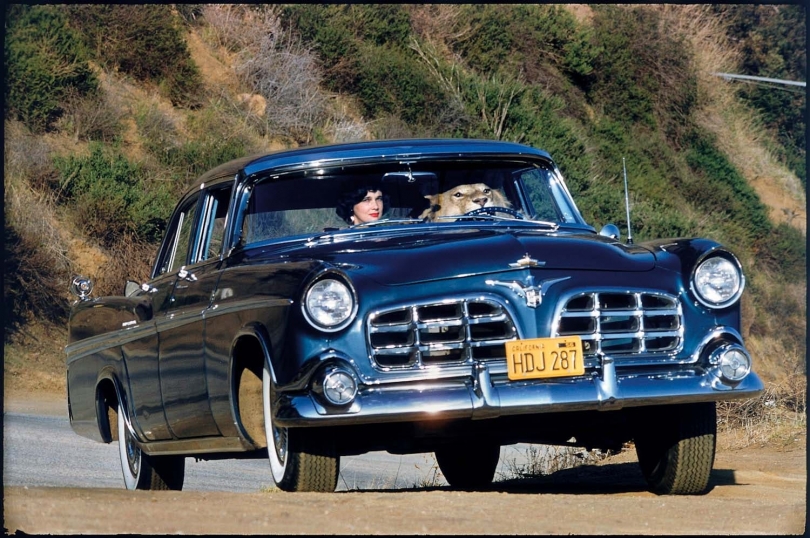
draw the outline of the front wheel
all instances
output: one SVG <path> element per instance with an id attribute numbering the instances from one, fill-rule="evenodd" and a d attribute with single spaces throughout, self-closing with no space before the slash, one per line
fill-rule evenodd
<path id="1" fill-rule="evenodd" d="M 126 489 L 131 490 L 182 490 L 185 471 L 185 458 L 181 456 L 150 456 L 143 453 L 136 443 L 126 423 L 125 412 L 123 407 L 119 402 L 117 414 L 118 439 L 120 460 Z"/>
<path id="2" fill-rule="evenodd" d="M 270 389 L 271 381 L 269 370 L 265 367 L 263 372 L 262 389 L 265 432 L 267 443 L 268 457 L 274 482 L 281 490 L 291 492 L 333 492 L 337 485 L 339 469 L 339 458 L 328 443 L 318 443 L 314 437 L 307 438 L 304 433 L 298 429 L 293 429 L 278 427 L 273 424 Z"/>
<path id="3" fill-rule="evenodd" d="M 651 491 L 658 494 L 673 495 L 693 495 L 707 492 L 715 455 L 716 439 L 716 407 L 714 402 L 663 407 L 655 414 L 645 415 L 645 419 L 638 424 L 639 431 L 635 439 L 636 450 L 640 467 Z"/>
<path id="4" fill-rule="evenodd" d="M 460 443 L 441 448 L 435 451 L 435 456 L 440 470 L 451 487 L 463 489 L 478 489 L 486 487 L 491 484 L 498 464 L 500 453 L 500 446 L 496 444 L 464 444 Z"/>

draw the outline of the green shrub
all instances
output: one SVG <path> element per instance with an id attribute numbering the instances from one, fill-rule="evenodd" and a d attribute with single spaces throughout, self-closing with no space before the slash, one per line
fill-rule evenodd
<path id="1" fill-rule="evenodd" d="M 594 60 L 594 76 L 587 90 L 589 98 L 613 118 L 628 123 L 642 123 L 654 129 L 660 124 L 675 136 L 682 127 L 680 123 L 687 119 L 696 102 L 696 78 L 691 59 L 691 49 L 684 40 L 661 26 L 658 12 L 646 6 L 632 6 L 600 5 L 594 7 L 593 33 L 601 52 Z"/>
<path id="2" fill-rule="evenodd" d="M 783 223 L 771 228 L 769 235 L 755 244 L 758 251 L 758 263 L 779 273 L 788 282 L 806 279 L 806 238 L 798 229 Z"/>
<path id="3" fill-rule="evenodd" d="M 766 208 L 754 190 L 733 166 L 725 155 L 716 148 L 706 135 L 694 134 L 691 146 L 686 153 L 686 161 L 698 177 L 693 181 L 681 185 L 686 191 L 685 196 L 708 214 L 738 222 L 749 230 L 752 238 L 761 238 L 770 231 L 771 225 Z"/>
<path id="4" fill-rule="evenodd" d="M 376 117 L 395 113 L 408 123 L 423 125 L 432 125 L 446 103 L 446 97 L 439 86 L 415 56 L 400 49 L 388 46 L 364 45 L 360 48 L 360 59 L 357 65 L 358 70 L 354 88 L 363 108 L 364 116 Z"/>
<path id="5" fill-rule="evenodd" d="M 62 115 L 62 101 L 68 91 L 74 91 L 81 95 L 93 93 L 97 88 L 97 80 L 87 64 L 87 55 L 81 47 L 81 37 L 69 27 L 63 13 L 58 6 L 44 5 L 14 5 L 6 9 L 6 34 L 4 50 L 4 63 L 6 71 L 5 100 L 5 117 L 22 120 L 34 133 L 41 133 L 51 128 L 53 123 Z"/>
<path id="6" fill-rule="evenodd" d="M 589 30 L 577 24 L 573 16 L 561 6 L 524 4 L 518 5 L 486 4 L 474 4 L 466 7 L 466 14 L 472 29 L 469 35 L 457 42 L 455 49 L 473 69 L 483 74 L 526 71 L 529 80 L 534 81 L 533 73 L 545 71 L 544 65 L 553 66 L 580 82 L 592 73 L 594 60 L 599 51 L 591 39 Z"/>
<path id="7" fill-rule="evenodd" d="M 68 6 L 71 24 L 78 29 L 98 62 L 107 68 L 128 74 L 137 80 L 155 84 L 174 105 L 193 107 L 200 105 L 201 77 L 191 57 L 176 16 L 172 13 L 172 6 L 167 4 L 131 5 L 86 4 Z"/>
<path id="8" fill-rule="evenodd" d="M 353 64 L 356 57 L 358 43 L 356 37 L 351 29 L 352 23 L 347 12 L 349 6 L 332 4 L 288 4 L 283 7 L 281 12 L 284 22 L 297 31 L 305 42 L 312 44 L 327 71 L 331 73 L 340 64 L 348 62 Z M 340 89 L 340 84 L 335 85 L 328 82 L 331 77 L 327 77 L 328 88 L 335 90 Z"/>
<path id="9" fill-rule="evenodd" d="M 757 4 L 742 5 L 715 5 L 712 9 L 727 18 L 730 23 L 728 32 L 731 39 L 740 44 L 742 74 L 798 81 L 806 79 L 806 5 L 785 5 L 773 10 L 772 6 Z M 775 134 L 779 144 L 769 148 L 782 158 L 799 177 L 806 190 L 806 91 L 793 87 L 776 87 L 772 85 L 738 83 L 738 93 L 743 100 L 758 110 L 770 131 Z"/>
<path id="10" fill-rule="evenodd" d="M 350 28 L 360 40 L 377 45 L 397 46 L 401 48 L 407 47 L 411 35 L 410 20 L 408 13 L 402 4 L 349 4 L 344 7 L 350 24 Z"/>
<path id="11" fill-rule="evenodd" d="M 237 125 L 238 119 L 213 105 L 209 105 L 188 117 L 187 123 L 188 137 L 182 137 L 177 131 L 171 119 L 154 107 L 142 108 L 136 112 L 136 124 L 143 140 L 145 148 L 153 155 L 162 168 L 162 172 L 170 178 L 171 191 L 176 197 L 183 193 L 191 181 L 211 169 L 225 162 L 257 151 Z"/>
<path id="12" fill-rule="evenodd" d="M 153 242 L 160 238 L 165 223 L 173 207 L 175 200 L 165 183 L 147 182 L 141 167 L 131 163 L 114 148 L 106 148 L 100 143 L 91 143 L 89 157 L 68 156 L 55 158 L 55 165 L 61 176 L 61 182 L 64 194 L 73 208 L 79 224 L 89 235 L 98 239 L 106 246 L 113 245 L 122 235 L 131 234 L 144 241 Z"/>

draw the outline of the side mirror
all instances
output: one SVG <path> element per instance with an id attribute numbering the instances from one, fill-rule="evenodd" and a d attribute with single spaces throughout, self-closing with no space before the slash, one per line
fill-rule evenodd
<path id="1" fill-rule="evenodd" d="M 599 235 L 605 236 L 614 239 L 618 240 L 620 237 L 620 231 L 618 227 L 613 224 L 607 224 L 600 230 Z"/>
<path id="2" fill-rule="evenodd" d="M 128 297 L 132 295 L 136 292 L 142 288 L 137 282 L 127 280 L 125 287 L 125 296 Z"/>
<path id="3" fill-rule="evenodd" d="M 71 293 L 77 296 L 79 300 L 86 300 L 92 291 L 93 287 L 93 284 L 90 278 L 82 276 L 77 276 L 73 278 L 70 287 Z"/>

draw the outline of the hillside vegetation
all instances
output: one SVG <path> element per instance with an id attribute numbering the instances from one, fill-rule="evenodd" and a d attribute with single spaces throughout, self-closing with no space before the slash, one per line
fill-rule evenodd
<path id="1" fill-rule="evenodd" d="M 627 162 L 634 240 L 700 235 L 721 241 L 739 255 L 747 274 L 742 326 L 758 372 L 771 382 L 804 384 L 806 344 L 805 94 L 724 81 L 714 73 L 736 73 L 804 81 L 806 75 L 804 6 L 438 4 L 148 5 L 62 5 L 6 6 L 4 201 L 5 370 L 8 381 L 63 384 L 62 346 L 69 303 L 68 283 L 75 273 L 94 277 L 97 294 L 121 293 L 125 279 L 144 280 L 174 201 L 197 175 L 225 161 L 242 155 L 308 144 L 400 137 L 476 137 L 518 141 L 548 150 L 556 158 L 586 219 L 598 228 L 611 221 L 626 230 L 622 162 Z"/>

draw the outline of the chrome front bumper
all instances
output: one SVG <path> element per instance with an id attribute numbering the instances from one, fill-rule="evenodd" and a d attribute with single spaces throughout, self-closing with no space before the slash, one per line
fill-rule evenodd
<path id="1" fill-rule="evenodd" d="M 362 389 L 350 407 L 341 409 L 329 408 L 310 395 L 283 396 L 278 402 L 274 422 L 281 427 L 330 426 L 443 419 L 487 419 L 510 415 L 596 410 L 616 410 L 626 407 L 633 407 L 748 398 L 756 396 L 765 386 L 753 371 L 735 386 L 724 384 L 716 373 L 710 370 L 698 371 L 619 375 L 612 361 L 605 361 L 599 375 L 559 381 L 527 382 L 494 381 L 486 364 L 477 364 L 468 379 L 451 382 L 400 384 L 395 387 L 367 387 Z"/>

